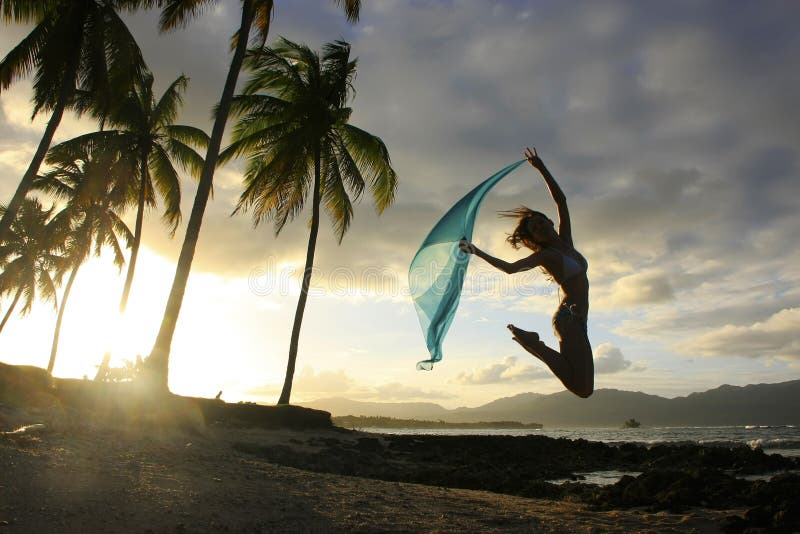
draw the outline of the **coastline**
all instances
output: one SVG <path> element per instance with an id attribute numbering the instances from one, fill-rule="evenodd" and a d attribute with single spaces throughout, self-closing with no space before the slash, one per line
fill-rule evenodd
<path id="1" fill-rule="evenodd" d="M 233 444 L 244 441 L 320 454 L 319 440 L 334 440 L 357 445 L 361 434 L 319 429 L 311 431 L 210 427 L 195 433 L 164 429 L 145 432 L 90 424 L 53 422 L 14 439 L 0 439 L 0 472 L 4 473 L 0 489 L 0 522 L 11 532 L 220 532 L 327 531 L 384 532 L 398 531 L 573 532 L 657 530 L 667 532 L 714 532 L 734 510 L 695 509 L 681 513 L 651 512 L 640 510 L 596 510 L 585 504 L 567 500 L 535 499 L 489 492 L 321 473 L 279 465 L 237 450 Z"/>
<path id="2" fill-rule="evenodd" d="M 785 458 L 745 446 L 711 447 L 694 444 L 616 444 L 545 436 L 377 434 L 332 427 L 328 413 L 292 406 L 270 407 L 174 396 L 150 397 L 128 384 L 99 384 L 87 381 L 50 380 L 35 368 L 0 368 L 6 372 L 0 393 L 0 525 L 9 532 L 145 532 L 402 531 L 573 532 L 653 530 L 683 532 L 741 531 L 746 528 L 800 529 L 800 474 L 772 474 L 799 469 L 800 458 Z M 600 470 L 634 472 L 607 486 L 591 484 L 580 474 Z"/>

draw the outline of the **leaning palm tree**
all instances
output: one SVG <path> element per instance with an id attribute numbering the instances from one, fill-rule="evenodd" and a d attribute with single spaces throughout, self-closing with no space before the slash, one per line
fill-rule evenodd
<path id="1" fill-rule="evenodd" d="M 248 40 L 253 32 L 260 47 L 266 42 L 272 16 L 274 0 L 242 0 L 241 23 L 233 41 L 234 51 L 220 100 L 215 110 L 215 120 L 199 183 L 172 285 L 159 331 L 152 350 L 146 361 L 142 376 L 154 389 L 168 392 L 168 366 L 170 349 L 190 272 L 204 213 L 212 187 L 214 172 L 217 165 L 221 143 L 239 73 L 244 59 Z M 184 25 L 205 7 L 219 3 L 219 0 L 160 0 L 158 4 L 163 6 L 161 21 L 161 30 L 169 30 Z M 358 20 L 361 0 L 333 0 L 336 4 L 344 8 L 348 21 Z"/>
<path id="2" fill-rule="evenodd" d="M 62 277 L 68 269 L 70 274 L 61 299 L 53 339 L 50 358 L 47 370 L 52 373 L 55 362 L 63 317 L 70 292 L 80 267 L 92 253 L 99 257 L 106 246 L 111 249 L 114 263 L 121 270 L 125 260 L 119 238 L 123 239 L 128 249 L 132 244 L 133 236 L 120 215 L 132 202 L 132 181 L 123 176 L 131 172 L 133 165 L 131 160 L 115 151 L 97 150 L 85 153 L 74 159 L 52 160 L 53 169 L 40 177 L 34 182 L 34 187 L 65 201 L 65 208 L 55 216 L 69 227 L 66 238 L 65 251 L 67 262 L 61 272 Z"/>
<path id="3" fill-rule="evenodd" d="M 36 151 L 0 221 L 0 242 L 4 241 L 9 228 L 33 183 L 66 109 L 76 107 L 76 92 L 80 90 L 91 96 L 95 106 L 107 110 L 114 95 L 126 92 L 133 82 L 144 70 L 144 62 L 137 44 L 118 14 L 118 9 L 134 7 L 134 0 L 3 0 L 0 4 L 1 17 L 7 22 L 34 24 L 33 30 L 0 61 L 0 92 L 8 88 L 13 82 L 34 72 L 33 117 L 41 111 L 50 112 L 50 118 Z M 77 112 L 84 111 L 78 105 Z"/>
<path id="4" fill-rule="evenodd" d="M 14 294 L 0 324 L 0 333 L 12 314 L 20 299 L 24 297 L 20 314 L 25 315 L 30 311 L 37 296 L 45 300 L 52 300 L 56 306 L 56 282 L 52 274 L 63 268 L 65 258 L 58 253 L 63 238 L 62 231 L 53 215 L 55 208 L 43 209 L 39 200 L 28 198 L 24 202 L 11 226 L 8 239 L 0 246 L 0 296 Z M 5 212 L 5 207 L 0 205 L 0 213 Z"/>
<path id="5" fill-rule="evenodd" d="M 241 117 L 235 127 L 231 146 L 220 156 L 223 161 L 237 155 L 248 155 L 244 189 L 235 211 L 252 210 L 255 225 L 265 219 L 273 220 L 276 236 L 286 223 L 301 212 L 311 189 L 311 218 L 306 260 L 291 338 L 286 376 L 279 404 L 289 403 L 297 355 L 300 330 L 310 284 L 319 224 L 320 206 L 324 202 L 340 243 L 351 222 L 353 211 L 353 203 L 368 187 L 379 214 L 393 202 L 397 181 L 387 150 L 381 139 L 348 123 L 352 110 L 347 105 L 353 93 L 352 83 L 356 70 L 356 59 L 350 60 L 350 44 L 340 41 L 324 45 L 322 58 L 306 46 L 282 38 L 276 47 L 253 51 L 248 58 L 248 67 L 255 72 L 244 88 L 244 94 L 234 98 L 233 112 Z"/>
<path id="6" fill-rule="evenodd" d="M 125 98 L 112 107 L 105 118 L 105 123 L 114 129 L 107 129 L 83 135 L 55 146 L 49 152 L 47 161 L 71 161 L 92 150 L 127 152 L 136 156 L 136 173 L 121 176 L 133 178 L 136 182 L 134 187 L 137 210 L 134 228 L 134 236 L 126 276 L 119 307 L 120 313 L 124 314 L 129 296 L 141 241 L 145 207 L 156 205 L 156 196 L 160 197 L 164 205 L 163 219 L 173 235 L 181 218 L 180 204 L 181 198 L 180 178 L 173 162 L 178 162 L 183 169 L 196 176 L 202 171 L 203 159 L 192 147 L 207 148 L 209 138 L 201 129 L 190 126 L 174 124 L 182 101 L 182 95 L 188 85 L 188 78 L 181 76 L 174 80 L 157 101 L 153 92 L 153 75 L 147 72 Z"/>

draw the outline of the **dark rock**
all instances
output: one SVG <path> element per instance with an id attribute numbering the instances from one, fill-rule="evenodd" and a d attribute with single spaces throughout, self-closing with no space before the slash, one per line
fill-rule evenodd
<path id="1" fill-rule="evenodd" d="M 373 452 L 382 451 L 383 448 L 378 438 L 359 438 L 357 442 L 359 450 L 367 452 Z"/>

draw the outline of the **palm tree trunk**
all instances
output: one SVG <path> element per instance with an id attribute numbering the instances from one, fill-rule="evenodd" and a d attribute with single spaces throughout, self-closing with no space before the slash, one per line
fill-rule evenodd
<path id="1" fill-rule="evenodd" d="M 73 78 L 68 69 L 62 80 L 62 85 L 59 97 L 37 149 L 7 208 L 0 221 L 0 243 L 5 242 L 10 227 L 24 201 L 26 196 L 30 189 L 49 148 L 55 133 L 62 119 L 66 104 L 73 89 Z"/>
<path id="2" fill-rule="evenodd" d="M 187 229 L 176 269 L 173 283 L 157 338 L 140 376 L 155 389 L 164 392 L 168 392 L 168 374 L 169 354 L 198 239 L 204 213 L 211 189 L 225 125 L 230 111 L 233 95 L 240 70 L 244 59 L 254 15 L 253 0 L 244 0 L 238 39 L 216 115 L 211 137 Z"/>
<path id="3" fill-rule="evenodd" d="M 309 289 L 313 266 L 317 238 L 319 226 L 321 177 L 320 146 L 316 145 L 314 153 L 315 173 L 313 197 L 312 219 L 305 266 L 293 327 L 290 343 L 289 355 L 285 380 L 278 404 L 289 404 L 298 349 L 300 331 Z"/>
<path id="4" fill-rule="evenodd" d="M 22 293 L 22 286 L 17 291 L 14 298 L 5 315 L 3 319 L 0 323 L 0 332 L 1 332 L 9 319 Z"/>
<path id="5" fill-rule="evenodd" d="M 74 281 L 81 263 L 76 264 L 71 273 L 64 291 L 59 309 L 51 350 L 50 358 L 47 369 L 48 374 L 52 374 L 54 366 L 63 316 L 72 285 Z"/>
<path id="6" fill-rule="evenodd" d="M 140 163 L 141 182 L 140 187 L 132 248 L 122 295 L 119 307 L 120 315 L 123 315 L 126 309 L 128 299 L 132 283 L 140 245 L 142 232 L 144 211 L 146 198 L 147 172 L 147 155 L 142 153 Z"/>

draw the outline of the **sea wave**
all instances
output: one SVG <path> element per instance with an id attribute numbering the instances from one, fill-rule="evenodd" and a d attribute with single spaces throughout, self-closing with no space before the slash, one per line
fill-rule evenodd
<path id="1" fill-rule="evenodd" d="M 760 438 L 749 441 L 748 445 L 753 448 L 770 449 L 800 449 L 800 441 L 791 439 L 779 438 L 768 439 Z"/>

